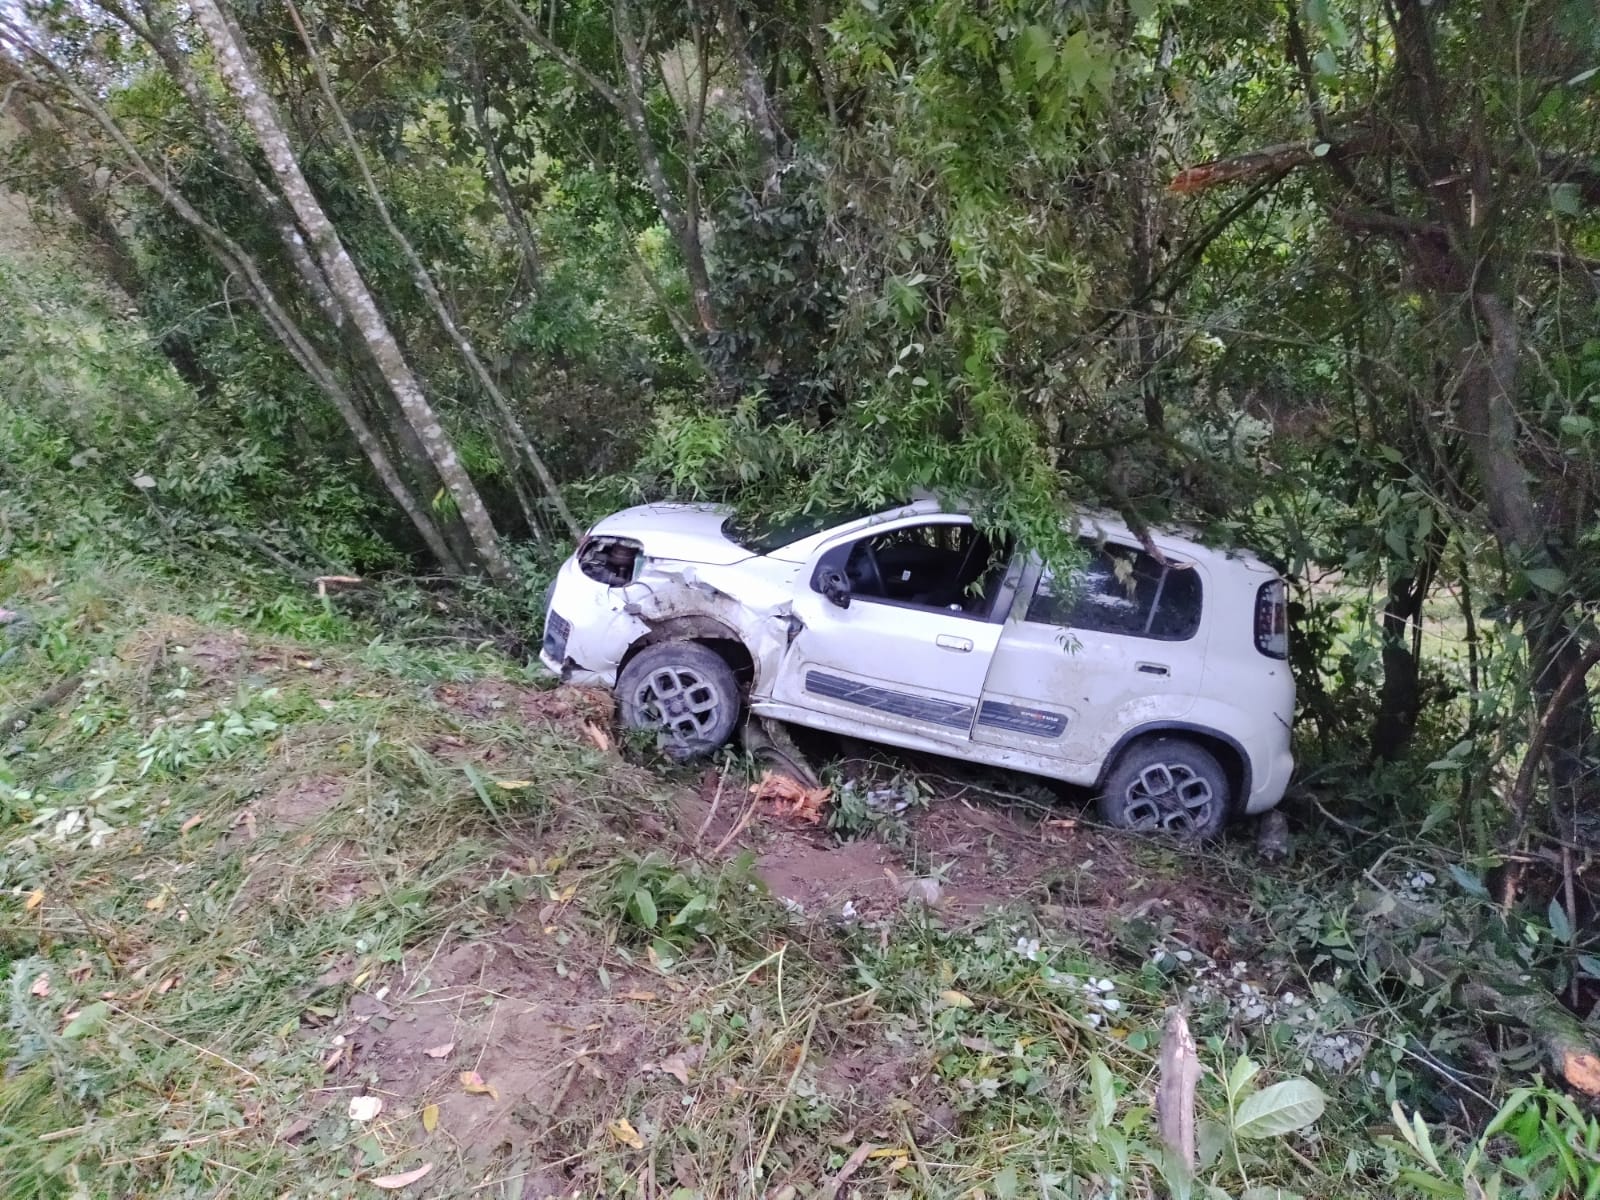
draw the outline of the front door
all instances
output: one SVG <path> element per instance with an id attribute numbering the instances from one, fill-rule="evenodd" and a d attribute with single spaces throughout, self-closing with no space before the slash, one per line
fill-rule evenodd
<path id="1" fill-rule="evenodd" d="M 824 544 L 798 579 L 792 610 L 800 625 L 774 685 L 773 699 L 783 704 L 860 724 L 864 735 L 907 733 L 947 743 L 966 743 L 1001 627 L 989 614 L 1005 609 L 995 601 L 1006 588 L 1007 556 L 965 518 L 954 514 L 900 520 Z"/>

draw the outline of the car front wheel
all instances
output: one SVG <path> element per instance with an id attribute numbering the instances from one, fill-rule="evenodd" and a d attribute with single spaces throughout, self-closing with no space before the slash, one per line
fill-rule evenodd
<path id="1" fill-rule="evenodd" d="M 629 661 L 620 674 L 616 690 L 623 727 L 656 733 L 658 747 L 671 758 L 685 761 L 708 754 L 727 742 L 733 731 L 741 709 L 740 690 L 733 671 L 719 655 L 704 645 L 686 641 L 668 641 L 647 647 Z"/>
<path id="2" fill-rule="evenodd" d="M 1227 775 L 1212 753 L 1193 740 L 1159 736 L 1138 742 L 1124 750 L 1106 781 L 1097 802 L 1102 819 L 1114 827 L 1141 832 L 1162 833 L 1184 840 L 1202 840 L 1219 834 L 1225 824 L 1231 797 Z"/>

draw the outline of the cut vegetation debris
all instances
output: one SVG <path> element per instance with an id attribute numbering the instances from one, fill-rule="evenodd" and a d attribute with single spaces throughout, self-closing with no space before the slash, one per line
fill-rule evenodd
<path id="1" fill-rule="evenodd" d="M 363 1195 L 395 1190 L 418 1196 L 1340 1196 L 1462 1195 L 1471 1143 L 1456 1127 L 1510 1093 L 1519 1105 L 1469 1170 L 1528 1175 L 1507 1139 L 1581 1116 L 1550 1092 L 1496 1092 L 1493 1074 L 1520 1044 L 1501 1040 L 1498 1064 L 1469 1019 L 1411 1025 L 1429 1001 L 1368 956 L 1362 938 L 1393 912 L 1373 902 L 1372 879 L 1317 869 L 1269 878 L 1245 847 L 1199 855 L 1103 833 L 1059 810 L 994 798 L 984 780 L 917 779 L 914 763 L 818 790 L 727 757 L 702 777 L 638 765 L 586 731 L 610 726 L 603 695 L 547 686 L 496 654 L 406 647 L 307 606 L 280 605 L 269 624 L 232 600 L 193 606 L 148 579 L 75 562 L 5 567 L 0 588 L 25 602 L 38 627 L 3 683 L 8 707 L 73 676 L 83 681 L 6 738 L 0 788 L 6 992 L 0 1193 L 8 1197 Z M 891 787 L 866 825 L 823 825 L 823 801 Z M 1396 853 L 1372 873 L 1382 889 L 1406 890 L 1439 869 Z M 1187 1006 L 1191 1059 L 1163 1068 L 1162 1034 L 1174 1004 Z M 1163 1070 L 1179 1080 L 1153 1111 Z"/>

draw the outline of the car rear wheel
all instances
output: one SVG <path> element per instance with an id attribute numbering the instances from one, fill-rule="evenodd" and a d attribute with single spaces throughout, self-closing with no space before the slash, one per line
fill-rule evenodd
<path id="1" fill-rule="evenodd" d="M 1226 773 L 1211 752 L 1191 739 L 1160 737 L 1140 741 L 1125 749 L 1107 779 L 1098 800 L 1099 815 L 1111 826 L 1134 831 L 1165 834 L 1183 840 L 1200 840 L 1220 834 L 1226 820 L 1232 794 Z"/>
<path id="2" fill-rule="evenodd" d="M 629 661 L 620 674 L 616 690 L 621 721 L 626 728 L 655 732 L 659 748 L 670 757 L 684 761 L 707 755 L 727 742 L 735 727 L 741 708 L 740 690 L 733 669 L 716 653 L 704 645 L 686 641 L 668 641 L 647 647 Z"/>

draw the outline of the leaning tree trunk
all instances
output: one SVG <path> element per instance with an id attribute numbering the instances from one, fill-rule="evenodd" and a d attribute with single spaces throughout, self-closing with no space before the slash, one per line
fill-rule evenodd
<path id="1" fill-rule="evenodd" d="M 490 515 L 358 269 L 305 177 L 272 101 L 262 86 L 227 18 L 214 0 L 193 0 L 192 11 L 217 57 L 221 75 L 238 102 L 283 194 L 311 241 L 334 294 L 362 334 L 363 340 L 409 424 L 413 427 L 458 510 L 483 568 L 495 579 L 510 580 L 514 573 L 503 553 Z"/>
<path id="2" fill-rule="evenodd" d="M 510 439 L 534 473 L 572 538 L 577 539 L 583 532 L 566 503 L 556 479 L 523 430 L 510 403 L 483 362 L 465 331 L 461 328 L 417 251 L 394 219 L 356 135 L 333 88 L 321 58 L 292 0 L 287 8 L 309 56 L 320 87 L 357 166 L 369 196 L 387 232 L 401 250 L 410 266 L 415 284 L 495 408 Z M 507 466 L 514 475 L 515 467 L 508 462 Z"/>
<path id="3" fill-rule="evenodd" d="M 19 51 L 43 62 L 77 106 L 100 126 L 145 186 L 200 236 L 215 260 L 245 287 L 269 326 L 297 362 L 335 405 L 385 488 L 407 514 L 431 551 L 448 570 L 455 567 L 455 559 L 431 518 L 400 477 L 386 451 L 332 371 L 277 298 L 254 261 L 242 247 L 205 219 L 178 189 L 137 150 L 111 115 L 86 91 L 0 17 L 0 26 L 13 40 Z"/>

